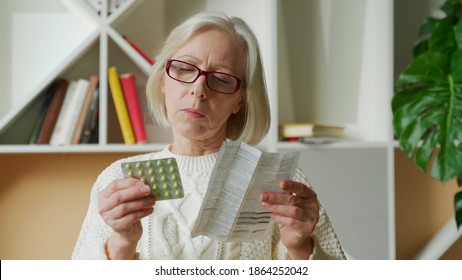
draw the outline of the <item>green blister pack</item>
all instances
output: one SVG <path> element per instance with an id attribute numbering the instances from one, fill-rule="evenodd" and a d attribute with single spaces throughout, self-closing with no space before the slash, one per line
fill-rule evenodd
<path id="1" fill-rule="evenodd" d="M 156 197 L 157 200 L 167 200 L 181 198 L 185 197 L 177 163 L 175 158 L 163 158 L 165 159 L 160 159 L 131 162 L 126 162 L 121 164 L 123 172 L 124 178 L 135 178 L 140 180 L 150 187 L 152 196 Z"/>

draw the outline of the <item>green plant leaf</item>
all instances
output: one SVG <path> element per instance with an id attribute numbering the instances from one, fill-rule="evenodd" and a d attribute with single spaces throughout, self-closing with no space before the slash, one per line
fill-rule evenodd
<path id="1" fill-rule="evenodd" d="M 418 56 L 423 53 L 427 52 L 429 48 L 429 40 L 427 39 L 422 40 L 417 42 L 416 43 L 413 49 L 413 56 L 414 58 Z"/>
<path id="2" fill-rule="evenodd" d="M 402 73 L 396 81 L 396 92 L 392 100 L 393 124 L 395 134 L 399 141 L 401 149 L 425 172 L 430 168 L 430 175 L 440 181 L 445 182 L 457 176 L 457 184 L 462 188 L 462 0 L 446 0 L 441 9 L 446 13 L 447 17 L 441 20 L 429 17 L 422 22 L 419 32 L 420 38 L 415 44 L 413 50 L 414 60 Z M 458 228 L 462 228 L 462 190 L 454 196 L 455 219 Z"/>
<path id="3" fill-rule="evenodd" d="M 447 17 L 436 24 L 433 29 L 431 38 L 429 42 L 429 50 L 433 52 L 438 52 L 448 54 L 454 52 L 457 47 L 455 36 L 454 23 L 455 17 Z"/>
<path id="4" fill-rule="evenodd" d="M 420 26 L 419 32 L 419 36 L 421 36 L 421 37 L 431 33 L 434 26 L 441 20 L 436 18 L 430 17 L 426 17 L 422 22 Z"/>
<path id="5" fill-rule="evenodd" d="M 462 191 L 459 192 L 454 195 L 454 201 L 455 217 L 458 230 L 462 225 Z"/>
<path id="6" fill-rule="evenodd" d="M 427 52 L 415 58 L 413 62 L 404 70 L 398 78 L 396 84 L 399 85 L 414 83 L 429 84 L 440 84 L 438 83 L 447 84 L 447 76 L 449 65 L 449 61 L 447 56 L 443 54 L 432 52 Z"/>
<path id="7" fill-rule="evenodd" d="M 402 149 L 415 163 L 418 167 L 425 171 L 433 153 L 437 153 L 436 157 L 431 164 L 430 175 L 443 182 L 462 174 L 462 150 L 459 146 L 462 139 L 462 50 L 457 50 L 450 58 L 443 53 L 427 52 L 417 57 L 409 67 L 405 69 L 398 79 L 397 84 L 405 87 L 396 93 L 392 100 L 393 122 L 394 129 Z"/>
<path id="8" fill-rule="evenodd" d="M 455 15 L 460 17 L 462 11 L 461 7 L 462 5 L 462 1 L 460 0 L 447 0 L 441 7 L 440 9 L 444 11 L 448 16 Z"/>
<path id="9" fill-rule="evenodd" d="M 455 39 L 457 46 L 457 48 L 461 49 L 462 47 L 462 21 L 461 19 L 455 27 L 454 26 Z"/>

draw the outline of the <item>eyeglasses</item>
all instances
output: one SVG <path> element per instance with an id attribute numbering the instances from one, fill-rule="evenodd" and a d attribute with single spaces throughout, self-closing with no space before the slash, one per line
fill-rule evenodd
<path id="1" fill-rule="evenodd" d="M 206 78 L 206 83 L 209 88 L 214 91 L 225 94 L 231 94 L 235 93 L 240 88 L 241 80 L 235 76 L 228 74 L 220 72 L 210 71 L 211 72 L 202 70 L 196 66 L 186 62 L 172 59 L 167 61 L 166 68 L 166 72 L 168 76 L 177 81 L 185 83 L 193 83 L 203 74 Z"/>

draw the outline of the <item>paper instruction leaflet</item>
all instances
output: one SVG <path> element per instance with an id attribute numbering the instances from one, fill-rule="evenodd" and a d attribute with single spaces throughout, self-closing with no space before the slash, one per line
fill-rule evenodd
<path id="1" fill-rule="evenodd" d="M 279 181 L 292 179 L 298 162 L 299 152 L 283 154 L 263 152 L 242 142 L 234 141 L 227 141 L 222 146 L 212 173 L 206 193 L 192 232 L 192 237 L 204 235 L 222 242 L 237 242 L 259 240 L 264 239 L 272 228 L 269 212 L 262 208 L 259 197 L 261 192 L 265 191 L 280 192 Z"/>

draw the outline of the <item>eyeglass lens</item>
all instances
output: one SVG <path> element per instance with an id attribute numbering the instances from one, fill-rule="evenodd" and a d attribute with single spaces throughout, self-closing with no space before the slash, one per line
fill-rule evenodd
<path id="1" fill-rule="evenodd" d="M 205 73 L 206 77 L 207 85 L 212 90 L 223 93 L 233 93 L 237 91 L 240 83 L 239 79 L 229 74 L 217 72 L 208 72 L 202 71 L 195 66 L 188 63 L 176 60 L 170 60 L 167 69 L 167 74 L 172 78 L 181 82 L 189 83 L 193 83 L 201 74 L 201 72 Z"/>

